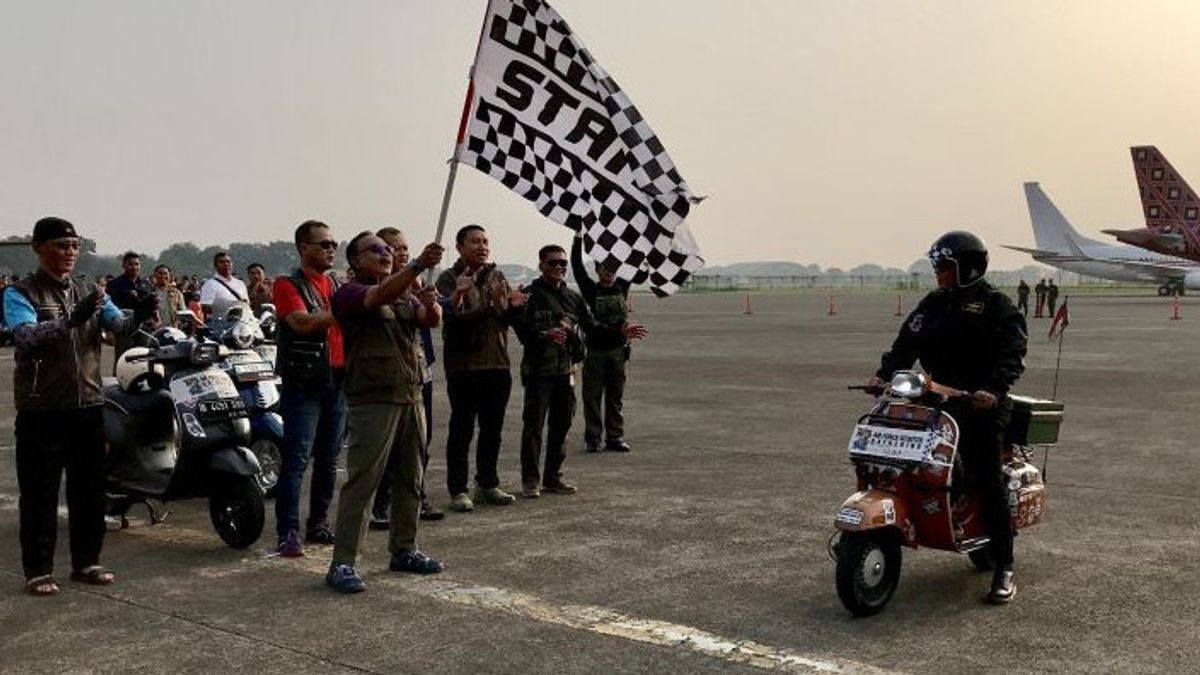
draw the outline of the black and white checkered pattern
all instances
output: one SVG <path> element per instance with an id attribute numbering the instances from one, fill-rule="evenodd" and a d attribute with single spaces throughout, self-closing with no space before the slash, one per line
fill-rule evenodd
<path id="1" fill-rule="evenodd" d="M 543 215 L 572 229 L 583 231 L 585 248 L 595 260 L 616 266 L 619 277 L 631 280 L 647 279 L 656 295 L 671 295 L 703 262 L 688 235 L 678 236 L 692 203 L 698 202 L 676 169 L 659 140 L 621 89 L 594 60 L 559 15 L 542 0 L 493 0 L 484 37 L 571 86 L 571 93 L 580 97 L 582 105 L 605 111 L 620 140 L 613 142 L 623 152 L 628 168 L 615 175 L 588 157 L 571 153 L 564 142 L 532 117 L 519 115 L 487 92 L 477 91 L 466 139 L 458 156 L 534 203 Z M 476 68 L 496 67 L 502 72 L 505 63 L 476 63 Z"/>

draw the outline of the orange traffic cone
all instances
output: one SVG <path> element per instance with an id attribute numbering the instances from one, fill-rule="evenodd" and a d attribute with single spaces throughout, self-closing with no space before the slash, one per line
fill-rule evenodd
<path id="1" fill-rule="evenodd" d="M 744 315 L 753 315 L 753 313 L 750 294 L 747 292 L 745 295 L 744 311 Z"/>
<path id="2" fill-rule="evenodd" d="M 898 294 L 897 297 L 896 309 L 894 315 L 894 316 L 898 317 L 903 316 L 902 305 L 902 298 L 901 294 Z"/>
<path id="3" fill-rule="evenodd" d="M 1180 311 L 1180 304 L 1178 294 L 1173 295 L 1172 310 L 1172 314 L 1170 318 L 1172 320 L 1181 320 Z"/>
<path id="4" fill-rule="evenodd" d="M 828 297 L 828 304 L 827 315 L 832 316 L 837 315 L 836 302 L 834 294 L 831 292 Z"/>

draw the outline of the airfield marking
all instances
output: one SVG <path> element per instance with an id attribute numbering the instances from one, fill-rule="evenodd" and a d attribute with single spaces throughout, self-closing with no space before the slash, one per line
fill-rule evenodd
<path id="1" fill-rule="evenodd" d="M 863 663 L 805 654 L 793 649 L 775 647 L 750 640 L 730 638 L 685 625 L 627 615 L 600 606 L 555 604 L 533 595 L 497 588 L 438 578 L 395 575 L 381 570 L 368 578 L 368 586 L 392 588 L 457 605 L 502 612 L 541 622 L 656 646 L 675 649 L 765 670 L 788 673 L 853 673 L 878 674 L 893 672 Z M 320 547 L 301 558 L 283 559 L 266 549 L 258 549 L 226 564 L 198 568 L 193 572 L 198 576 L 211 579 L 229 577 L 269 567 L 287 566 L 302 569 L 320 578 L 329 567 L 329 547 Z M 217 545 L 216 534 L 164 524 L 153 526 L 138 526 L 119 531 L 122 535 L 142 537 L 168 544 Z M 89 590 L 91 594 L 124 602 L 128 600 Z M 246 638 L 259 639 L 255 636 L 241 635 Z"/>

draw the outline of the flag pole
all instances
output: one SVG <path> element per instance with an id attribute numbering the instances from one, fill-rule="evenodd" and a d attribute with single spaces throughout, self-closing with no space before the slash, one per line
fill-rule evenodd
<path id="1" fill-rule="evenodd" d="M 1061 365 L 1061 361 L 1063 341 L 1065 337 L 1065 325 L 1059 328 L 1056 362 L 1052 388 L 1051 401 L 1056 398 L 1058 384 Z M 1064 297 L 1063 307 L 1065 308 L 1069 303 L 1069 295 Z"/>
<path id="2" fill-rule="evenodd" d="M 472 103 L 474 96 L 474 75 L 475 67 L 487 24 L 487 18 L 491 15 L 492 0 L 488 0 L 485 7 L 485 12 L 478 37 L 476 50 L 471 67 L 468 72 L 468 85 L 465 96 L 453 153 L 448 161 L 449 167 L 447 180 L 439 215 L 435 238 L 436 243 L 441 244 L 443 237 L 450 203 L 456 178 L 460 154 L 465 138 Z M 432 283 L 438 267 L 429 269 L 426 276 L 426 284 Z"/>
<path id="3" fill-rule="evenodd" d="M 1061 326 L 1059 330 L 1055 371 L 1052 388 L 1051 401 L 1056 399 L 1059 376 L 1061 368 L 1061 360 L 1063 344 L 1065 337 L 1065 326 Z M 1042 471 L 1043 480 L 1047 480 L 1048 472 L 1049 444 L 1044 447 L 1044 455 Z M 1063 308 L 1067 307 L 1069 303 L 1069 294 L 1064 299 Z"/>

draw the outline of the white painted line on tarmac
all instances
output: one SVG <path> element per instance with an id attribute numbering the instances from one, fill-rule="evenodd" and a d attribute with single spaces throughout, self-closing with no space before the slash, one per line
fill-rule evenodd
<path id="1" fill-rule="evenodd" d="M 534 620 L 648 644 L 692 652 L 708 657 L 773 671 L 791 673 L 884 673 L 879 669 L 865 664 L 842 660 L 820 658 L 747 640 L 732 639 L 689 626 L 662 621 L 635 618 L 601 607 L 581 605 L 555 605 L 533 596 L 497 588 L 433 579 L 424 579 L 405 587 L 420 594 L 457 604 L 505 612 Z"/>
<path id="2" fill-rule="evenodd" d="M 531 620 L 691 653 L 732 663 L 783 673 L 860 673 L 873 675 L 891 672 L 867 664 L 841 659 L 826 658 L 747 640 L 730 638 L 685 625 L 630 616 L 599 606 L 556 604 L 530 594 L 439 578 L 384 573 L 366 577 L 368 589 L 390 588 L 463 606 L 507 613 Z M 194 570 L 194 575 L 206 578 L 224 578 L 271 566 L 285 565 L 321 577 L 328 569 L 331 546 L 307 547 L 303 558 L 282 559 L 267 549 L 258 549 L 239 560 Z M 156 526 L 135 525 L 116 536 L 134 535 L 168 543 L 220 546 L 217 534 L 161 524 Z"/>

